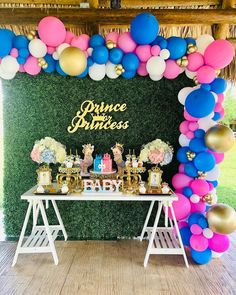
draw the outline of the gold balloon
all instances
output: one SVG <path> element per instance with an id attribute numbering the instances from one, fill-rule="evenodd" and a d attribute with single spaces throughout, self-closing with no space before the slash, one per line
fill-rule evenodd
<path id="1" fill-rule="evenodd" d="M 205 137 L 205 141 L 207 146 L 214 151 L 220 153 L 225 152 L 232 148 L 235 138 L 234 140 L 234 135 L 231 129 L 226 126 L 218 124 L 207 131 Z"/>
<path id="2" fill-rule="evenodd" d="M 236 211 L 231 207 L 227 205 L 223 204 L 216 204 L 209 209 L 207 213 L 207 218 L 209 226 L 210 229 L 214 232 L 221 234 L 229 234 L 236 230 Z"/>
<path id="3" fill-rule="evenodd" d="M 60 55 L 59 63 L 62 70 L 67 74 L 71 76 L 77 76 L 83 73 L 86 68 L 87 64 L 87 59 L 85 53 L 80 49 L 76 47 L 68 47 L 64 49 Z"/>

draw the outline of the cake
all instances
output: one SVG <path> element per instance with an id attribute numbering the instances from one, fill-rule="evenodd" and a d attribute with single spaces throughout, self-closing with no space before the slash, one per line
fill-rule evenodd
<path id="1" fill-rule="evenodd" d="M 93 168 L 94 172 L 105 173 L 113 172 L 112 171 L 112 160 L 110 154 L 107 153 L 103 155 L 103 157 L 100 155 L 96 155 L 95 159 L 94 160 L 94 164 Z"/>

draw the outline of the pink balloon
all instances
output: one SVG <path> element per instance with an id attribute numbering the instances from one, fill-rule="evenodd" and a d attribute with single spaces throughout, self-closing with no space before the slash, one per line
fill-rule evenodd
<path id="1" fill-rule="evenodd" d="M 146 63 L 141 62 L 139 65 L 137 72 L 140 76 L 147 76 L 148 74 L 146 67 Z"/>
<path id="2" fill-rule="evenodd" d="M 180 164 L 179 167 L 179 169 L 178 169 L 180 173 L 184 173 L 184 169 L 185 165 L 184 164 Z"/>
<path id="3" fill-rule="evenodd" d="M 188 131 L 186 134 L 187 138 L 189 139 L 193 139 L 194 137 L 194 133 L 192 131 Z"/>
<path id="4" fill-rule="evenodd" d="M 178 228 L 180 229 L 184 227 L 188 226 L 188 222 L 184 221 L 179 221 L 178 224 Z"/>
<path id="5" fill-rule="evenodd" d="M 119 33 L 117 32 L 111 32 L 105 37 L 106 41 L 110 40 L 114 42 L 113 43 L 117 44 L 118 39 L 119 37 Z"/>
<path id="6" fill-rule="evenodd" d="M 199 126 L 197 122 L 190 122 L 189 125 L 189 129 L 190 131 L 194 131 L 197 130 Z"/>
<path id="7" fill-rule="evenodd" d="M 215 80 L 216 74 L 215 69 L 210 66 L 206 65 L 201 67 L 197 70 L 197 79 L 199 83 L 209 83 L 213 82 L 214 78 Z"/>
<path id="8" fill-rule="evenodd" d="M 214 185 L 210 182 L 208 182 L 209 187 L 209 191 L 213 190 L 214 189 Z"/>
<path id="9" fill-rule="evenodd" d="M 151 46 L 149 45 L 140 45 L 136 47 L 135 52 L 141 62 L 147 62 L 152 55 L 151 54 Z"/>
<path id="10" fill-rule="evenodd" d="M 219 39 L 221 40 L 216 40 L 211 43 L 206 49 L 204 53 L 205 64 L 209 65 L 215 69 L 221 69 L 227 66 L 233 59 L 235 52 L 233 45 L 228 41 L 227 40 L 223 40 Z"/>
<path id="11" fill-rule="evenodd" d="M 14 48 L 12 48 L 10 52 L 10 55 L 15 58 L 19 57 L 18 56 L 18 49 Z"/>
<path id="12" fill-rule="evenodd" d="M 151 48 L 151 54 L 154 56 L 158 56 L 161 50 L 161 48 L 157 45 L 153 45 Z"/>
<path id="13" fill-rule="evenodd" d="M 209 186 L 207 181 L 202 179 L 196 179 L 191 182 L 190 186 L 194 194 L 196 194 L 200 196 L 202 196 L 206 195 L 209 191 Z"/>
<path id="14" fill-rule="evenodd" d="M 216 112 L 221 112 L 223 108 L 222 104 L 220 103 L 216 103 L 214 110 Z"/>
<path id="15" fill-rule="evenodd" d="M 190 246 L 195 250 L 200 252 L 206 250 L 208 247 L 208 239 L 206 238 L 202 235 L 192 235 L 190 239 Z"/>
<path id="16" fill-rule="evenodd" d="M 217 94 L 218 98 L 217 102 L 220 103 L 222 103 L 224 100 L 224 94 L 220 93 L 222 94 Z"/>
<path id="17" fill-rule="evenodd" d="M 204 65 L 204 60 L 203 55 L 198 52 L 194 52 L 194 53 L 188 55 L 188 63 L 187 68 L 188 70 L 193 72 L 197 71 L 200 67 Z"/>
<path id="18" fill-rule="evenodd" d="M 38 65 L 38 61 L 37 58 L 33 57 L 34 56 L 29 56 L 27 59 L 25 64 L 24 65 L 24 69 L 28 74 L 32 75 L 36 75 L 40 73 L 41 69 L 42 68 Z"/>
<path id="19" fill-rule="evenodd" d="M 25 72 L 24 65 L 21 64 L 19 68 L 19 72 L 23 72 L 21 73 Z"/>
<path id="20" fill-rule="evenodd" d="M 182 173 L 178 173 L 174 175 L 172 179 L 172 183 L 175 189 L 183 189 L 185 187 L 190 185 L 190 184 L 193 179 L 193 178 L 190 177 L 185 174 Z"/>
<path id="21" fill-rule="evenodd" d="M 166 61 L 166 66 L 165 70 L 163 74 L 165 78 L 170 79 L 174 79 L 180 74 L 181 68 L 177 65 L 176 61 L 170 59 Z"/>
<path id="22" fill-rule="evenodd" d="M 89 46 L 89 42 L 90 38 L 88 35 L 84 34 L 81 35 L 77 37 L 76 35 L 71 41 L 71 45 L 75 47 L 79 48 L 84 51 L 86 51 L 87 50 Z"/>
<path id="23" fill-rule="evenodd" d="M 192 203 L 191 201 L 191 213 L 197 212 L 201 212 L 204 213 L 206 209 L 206 204 L 202 201 L 197 202 L 199 203 Z"/>
<path id="24" fill-rule="evenodd" d="M 132 52 L 135 50 L 136 46 L 137 46 L 135 42 L 132 38 L 130 32 L 125 32 L 120 35 L 118 39 L 118 43 L 117 43 L 119 48 L 123 50 L 125 53 Z"/>
<path id="25" fill-rule="evenodd" d="M 186 218 L 189 214 L 191 209 L 190 203 L 188 198 L 187 198 L 183 195 L 179 193 L 176 193 L 177 197 L 178 195 L 178 200 L 173 202 L 173 207 L 175 214 L 177 220 L 181 220 Z M 168 215 L 171 220 L 173 218 L 171 213 L 169 209 L 168 211 Z"/>
<path id="26" fill-rule="evenodd" d="M 194 224 L 190 227 L 190 232 L 191 230 L 192 234 L 196 235 L 200 235 L 202 233 L 202 229 L 198 224 Z"/>
<path id="27" fill-rule="evenodd" d="M 189 114 L 188 113 L 185 109 L 184 112 L 184 118 L 189 121 L 197 121 L 200 119 L 198 118 L 193 117 Z"/>
<path id="28" fill-rule="evenodd" d="M 57 50 L 55 49 L 57 48 L 53 47 L 48 46 L 47 48 L 47 52 L 48 54 L 52 54 Z"/>
<path id="29" fill-rule="evenodd" d="M 215 233 L 211 239 L 209 239 L 209 248 L 214 251 L 219 253 L 223 253 L 223 252 L 227 251 L 230 245 L 230 241 L 227 235 L 223 235 Z"/>
<path id="30" fill-rule="evenodd" d="M 65 38 L 64 43 L 70 44 L 72 40 L 75 36 L 75 34 L 74 33 L 70 31 L 66 31 L 66 35 Z"/>
<path id="31" fill-rule="evenodd" d="M 211 151 L 213 150 L 208 150 L 208 152 L 212 154 L 214 157 L 216 161 L 216 165 L 217 164 L 221 163 L 224 159 L 224 153 L 218 153 Z"/>
<path id="32" fill-rule="evenodd" d="M 189 131 L 189 127 L 187 126 L 189 126 L 189 122 L 186 120 L 182 122 L 181 123 L 179 127 L 180 132 L 184 134 L 185 134 Z"/>
<path id="33" fill-rule="evenodd" d="M 66 37 L 66 30 L 64 24 L 57 18 L 52 16 L 48 16 L 46 17 L 45 17 L 39 22 L 38 27 L 38 33 L 40 38 L 45 44 L 49 46 L 56 47 L 63 43 Z"/>
<path id="34" fill-rule="evenodd" d="M 223 108 L 222 111 L 220 113 L 220 119 L 223 119 L 225 114 L 225 112 Z"/>

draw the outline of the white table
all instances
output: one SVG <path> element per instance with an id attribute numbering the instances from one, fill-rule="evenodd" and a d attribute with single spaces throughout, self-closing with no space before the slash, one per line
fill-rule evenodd
<path id="1" fill-rule="evenodd" d="M 146 267 L 151 254 L 175 254 L 183 256 L 186 265 L 188 268 L 188 262 L 180 234 L 172 205 L 172 202 L 179 198 L 175 195 L 125 195 L 121 193 L 86 193 L 78 194 L 74 193 L 67 195 L 34 195 L 35 186 L 21 196 L 21 200 L 25 200 L 29 203 L 25 218 L 12 264 L 13 267 L 16 263 L 20 253 L 52 253 L 53 258 L 56 265 L 58 264 L 58 258 L 54 242 L 57 237 L 60 230 L 62 231 L 65 240 L 67 240 L 67 234 L 59 211 L 56 202 L 61 201 L 143 201 L 151 202 L 142 231 L 140 238 L 140 241 L 142 241 L 146 232 L 149 240 L 149 242 L 144 261 L 144 267 Z M 45 203 L 47 208 L 49 200 L 51 202 L 58 220 L 58 225 L 49 225 L 45 208 Z M 155 202 L 158 202 L 158 207 L 153 227 L 148 227 L 148 222 L 152 213 Z M 33 210 L 33 224 L 31 234 L 25 239 L 25 233 L 31 212 Z M 161 212 L 163 207 L 165 207 L 165 227 L 158 227 L 158 223 L 160 218 Z M 37 224 L 39 213 L 42 215 L 43 225 L 39 225 Z M 174 220 L 169 220 L 167 212 L 170 210 Z M 176 232 L 177 238 L 174 234 L 174 227 Z"/>

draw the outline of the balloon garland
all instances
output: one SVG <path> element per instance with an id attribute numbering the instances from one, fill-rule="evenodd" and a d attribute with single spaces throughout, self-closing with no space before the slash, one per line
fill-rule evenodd
<path id="1" fill-rule="evenodd" d="M 234 57 L 234 47 L 227 40 L 215 40 L 211 35 L 202 35 L 198 39 L 177 37 L 173 36 L 167 39 L 159 35 L 159 24 L 156 18 L 150 13 L 141 13 L 132 20 L 130 32 L 120 34 L 113 32 L 109 33 L 105 38 L 98 34 L 91 36 L 84 34 L 76 36 L 65 28 L 64 24 L 56 17 L 50 16 L 45 17 L 39 22 L 37 31 L 31 31 L 27 36 L 21 35 L 16 36 L 13 32 L 7 29 L 0 29 L 0 77 L 4 79 L 13 79 L 18 71 L 36 75 L 43 71 L 47 73 L 56 72 L 63 76 L 73 76 L 79 78 L 88 76 L 95 81 L 101 80 L 106 76 L 113 80 L 121 76 L 126 79 L 131 79 L 137 74 L 141 76 L 149 76 L 154 82 L 163 78 L 174 79 L 183 72 L 191 79 L 195 81 L 196 87 L 184 87 L 178 94 L 178 100 L 184 107 L 184 121 L 178 126 L 181 133 L 179 137 L 180 148 L 177 153 L 177 158 L 180 163 L 178 172 L 171 180 L 179 199 L 173 204 L 184 245 L 190 248 L 190 253 L 194 261 L 199 264 L 208 263 L 212 257 L 217 257 L 227 250 L 230 243 L 227 235 L 236 229 L 236 213 L 231 207 L 221 204 L 217 204 L 216 188 L 220 172 L 217 164 L 224 160 L 224 153 L 232 147 L 234 140 L 233 132 L 227 127 L 216 123 L 224 117 L 224 110 L 222 104 L 227 84 L 225 80 L 218 77 L 220 70 L 228 65 Z"/>

